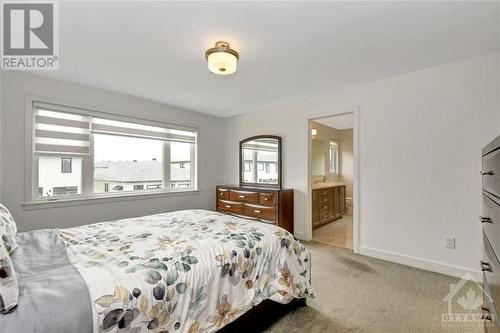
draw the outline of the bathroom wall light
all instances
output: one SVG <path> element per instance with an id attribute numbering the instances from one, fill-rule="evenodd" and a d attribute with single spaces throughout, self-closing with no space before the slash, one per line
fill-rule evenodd
<path id="1" fill-rule="evenodd" d="M 223 75 L 228 75 L 232 74 L 236 72 L 238 63 L 239 55 L 235 50 L 231 49 L 229 43 L 222 41 L 217 41 L 214 48 L 208 49 L 205 54 L 208 64 L 208 69 L 212 72 L 216 74 Z"/>

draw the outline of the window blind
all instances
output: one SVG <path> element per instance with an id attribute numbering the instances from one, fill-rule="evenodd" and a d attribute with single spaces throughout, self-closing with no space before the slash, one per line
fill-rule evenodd
<path id="1" fill-rule="evenodd" d="M 90 154 L 90 134 L 95 133 L 101 134 L 118 135 L 169 141 L 192 143 L 197 143 L 197 134 L 196 130 L 173 128 L 166 126 L 153 126 L 130 121 L 120 121 L 107 118 L 104 114 L 81 109 L 40 102 L 33 102 L 34 114 L 34 143 L 35 153 L 56 154 L 65 154 L 86 155 Z"/>
<path id="2" fill-rule="evenodd" d="M 96 117 L 92 119 L 91 132 L 94 133 L 120 135 L 169 141 L 185 142 L 190 143 L 196 143 L 196 132 L 168 128 L 155 126 L 146 125 L 130 122 L 119 121 Z"/>
<path id="3" fill-rule="evenodd" d="M 61 112 L 55 108 L 51 108 L 45 105 L 34 103 L 34 147 L 36 153 L 58 153 L 82 155 L 86 155 L 90 153 L 90 128 L 91 116 L 66 112 Z"/>

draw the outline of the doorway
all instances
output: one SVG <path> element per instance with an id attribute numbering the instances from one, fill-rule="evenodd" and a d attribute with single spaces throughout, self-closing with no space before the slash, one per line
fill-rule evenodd
<path id="1" fill-rule="evenodd" d="M 358 221 L 356 193 L 357 183 L 357 115 L 355 111 L 337 114 L 321 116 L 308 119 L 309 157 L 309 197 L 310 235 L 312 240 L 331 246 L 341 247 L 352 250 L 357 254 L 357 225 Z"/>

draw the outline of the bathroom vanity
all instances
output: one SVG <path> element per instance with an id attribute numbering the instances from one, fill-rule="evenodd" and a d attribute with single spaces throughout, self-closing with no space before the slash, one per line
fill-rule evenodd
<path id="1" fill-rule="evenodd" d="M 316 183 L 312 185 L 312 223 L 314 228 L 327 224 L 342 217 L 347 212 L 346 205 L 346 183 L 338 182 L 322 182 L 320 183 Z"/>

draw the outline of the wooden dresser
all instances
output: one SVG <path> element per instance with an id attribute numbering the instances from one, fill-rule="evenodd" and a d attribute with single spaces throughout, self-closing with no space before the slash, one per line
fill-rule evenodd
<path id="1" fill-rule="evenodd" d="M 261 222 L 274 224 L 288 231 L 293 234 L 293 228 L 294 194 L 293 189 L 275 189 L 218 185 L 216 188 L 217 211 L 255 220 Z"/>
<path id="2" fill-rule="evenodd" d="M 483 275 L 484 298 L 483 309 L 486 313 L 485 318 L 490 321 L 490 325 L 486 325 L 486 332 L 496 332 L 500 331 L 500 322 L 498 316 L 500 308 L 500 243 L 500 135 L 482 150 L 482 193 L 483 211 L 480 220 L 483 231 L 483 240 L 482 259 L 480 265 Z"/>
<path id="3" fill-rule="evenodd" d="M 312 192 L 312 224 L 314 228 L 327 224 L 342 217 L 346 212 L 346 185 L 333 184 L 334 185 L 316 188 L 313 185 Z"/>

